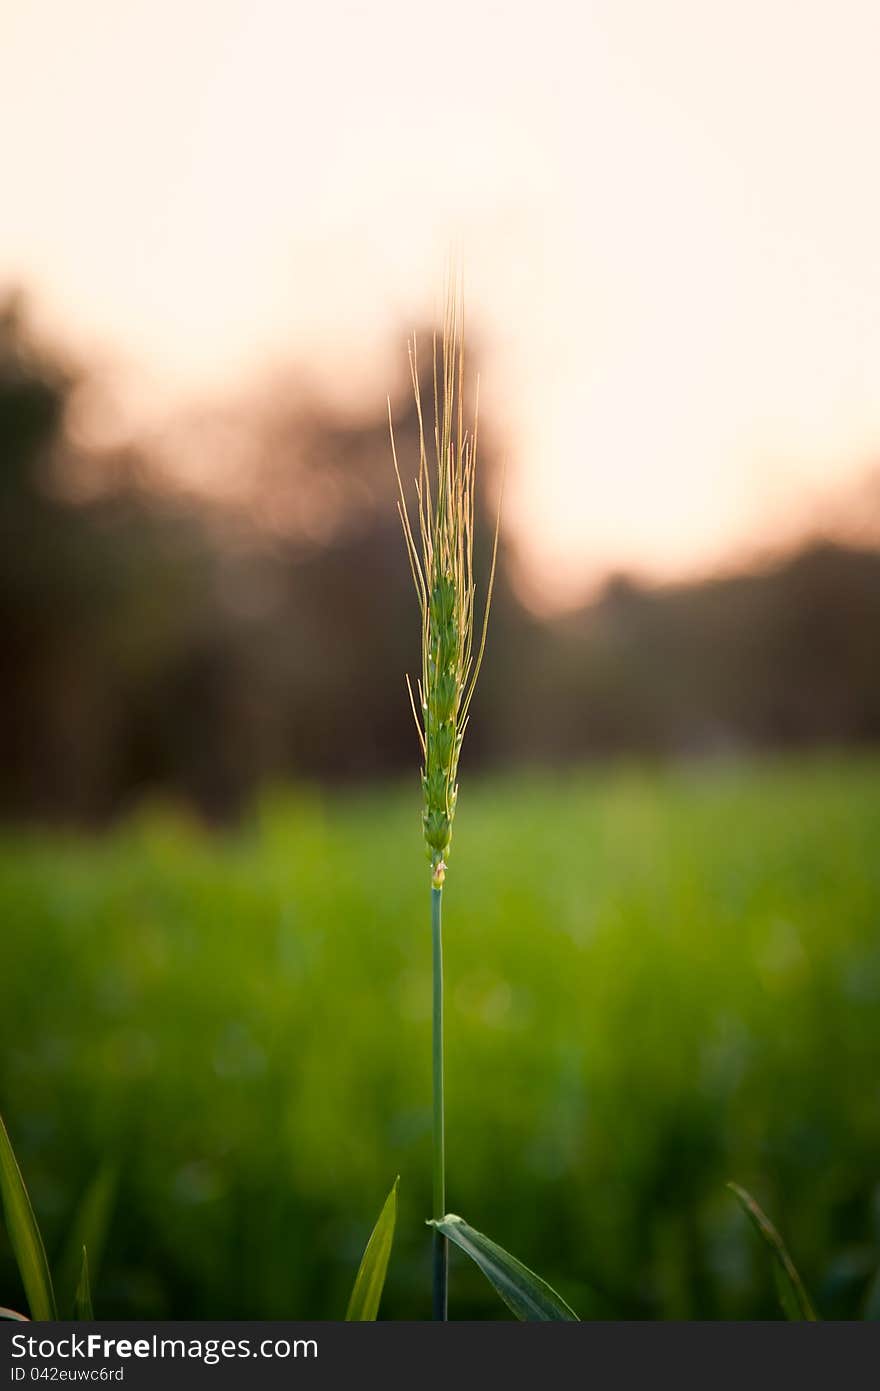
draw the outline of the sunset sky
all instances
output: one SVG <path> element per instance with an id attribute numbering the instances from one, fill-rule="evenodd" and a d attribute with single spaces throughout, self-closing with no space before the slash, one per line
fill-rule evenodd
<path id="1" fill-rule="evenodd" d="M 0 283 L 28 285 L 44 322 L 85 353 L 121 360 L 143 410 L 163 410 L 192 395 L 234 389 L 283 358 L 302 359 L 338 393 L 384 395 L 400 369 L 391 354 L 399 329 L 422 321 L 439 299 L 449 245 L 462 247 L 469 313 L 483 336 L 484 404 L 503 427 L 509 462 L 508 523 L 534 585 L 549 600 L 570 598 L 612 565 L 664 576 L 696 571 L 764 538 L 880 459 L 880 80 L 880 4 L 853 0 L 721 0 L 447 1 L 441 7 L 397 0 L 307 5 L 288 0 L 30 0 L 4 9 L 0 50 Z"/>

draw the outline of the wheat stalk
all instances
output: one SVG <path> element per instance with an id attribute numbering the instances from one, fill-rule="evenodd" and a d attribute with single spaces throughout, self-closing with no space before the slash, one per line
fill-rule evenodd
<path id="1" fill-rule="evenodd" d="M 422 663 L 415 694 L 408 677 L 407 684 L 422 754 L 423 832 L 430 864 L 433 983 L 433 1219 L 442 1220 L 446 1213 L 443 994 L 441 905 L 458 794 L 458 765 L 472 699 L 483 657 L 496 568 L 500 517 L 499 509 L 479 641 L 475 643 L 475 586 L 473 556 L 475 522 L 479 386 L 477 378 L 472 428 L 464 429 L 464 334 L 461 277 L 449 277 L 440 349 L 435 335 L 433 343 L 433 452 L 426 441 L 416 337 L 409 343 L 409 361 L 419 432 L 418 470 L 415 481 L 417 527 L 412 524 L 400 470 L 389 400 L 389 426 L 394 467 L 399 491 L 398 507 L 421 618 Z M 434 1228 L 433 1309 L 435 1320 L 447 1318 L 448 1248 L 446 1236 Z"/>

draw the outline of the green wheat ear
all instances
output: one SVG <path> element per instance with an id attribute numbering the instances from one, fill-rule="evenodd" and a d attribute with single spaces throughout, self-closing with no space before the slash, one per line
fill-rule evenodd
<path id="1" fill-rule="evenodd" d="M 483 656 L 496 567 L 500 512 L 496 524 L 491 567 L 478 647 L 474 649 L 475 591 L 473 564 L 479 382 L 478 378 L 472 430 L 465 430 L 463 398 L 464 358 L 463 307 L 460 281 L 450 278 L 440 347 L 435 336 L 433 346 L 434 409 L 433 456 L 429 463 L 420 394 L 416 338 L 409 343 L 409 362 L 419 428 L 419 460 L 415 488 L 420 546 L 416 542 L 399 468 L 389 402 L 391 445 L 399 492 L 398 506 L 422 621 L 422 672 L 417 684 L 418 701 L 406 678 L 422 751 L 423 829 L 434 887 L 440 888 L 444 881 L 458 793 L 457 771 L 470 705 Z"/>

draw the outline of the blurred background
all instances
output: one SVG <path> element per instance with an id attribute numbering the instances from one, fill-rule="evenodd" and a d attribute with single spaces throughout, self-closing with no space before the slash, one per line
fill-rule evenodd
<path id="1" fill-rule="evenodd" d="M 0 144 L 6 196 L 0 231 L 0 611 L 2 615 L 0 1100 L 60 1272 L 69 1284 L 78 1230 L 92 1233 L 97 1309 L 109 1315 L 339 1317 L 369 1227 L 395 1172 L 401 1172 L 402 1225 L 384 1313 L 423 1318 L 429 1277 L 420 1221 L 429 1204 L 429 975 L 416 744 L 402 675 L 418 667 L 418 623 L 394 501 L 386 396 L 406 474 L 417 466 L 406 340 L 416 330 L 425 373 L 450 250 L 464 263 L 470 374 L 481 378 L 481 578 L 504 475 L 504 527 L 489 647 L 466 746 L 449 893 L 450 1203 L 555 1282 L 586 1317 L 756 1317 L 775 1309 L 766 1263 L 722 1184 L 735 1176 L 772 1209 L 827 1313 L 880 1312 L 879 1090 L 880 742 L 880 194 L 870 173 L 878 124 L 876 6 L 745 2 L 730 12 L 682 0 L 453 6 L 438 17 L 397 3 L 331 3 L 318 14 L 271 1 L 33 4 L 7 16 L 0 66 Z M 475 1274 L 455 1269 L 457 1315 L 500 1315 Z M 3 1303 L 21 1300 L 6 1241 L 0 1245 Z"/>

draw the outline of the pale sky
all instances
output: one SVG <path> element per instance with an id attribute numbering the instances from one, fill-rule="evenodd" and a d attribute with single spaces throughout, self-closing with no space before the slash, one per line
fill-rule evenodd
<path id="1" fill-rule="evenodd" d="M 235 388 L 278 360 L 305 357 L 317 376 L 383 400 L 400 368 L 389 355 L 393 332 L 421 321 L 440 298 L 449 244 L 463 248 L 469 314 L 484 336 L 483 402 L 503 427 L 509 460 L 507 523 L 535 585 L 547 599 L 568 597 L 611 565 L 663 576 L 692 572 L 789 523 L 809 498 L 859 475 L 880 457 L 880 6 L 876 0 L 725 0 L 445 1 L 147 0 L 4 0 L 0 25 L 0 281 L 30 285 L 44 319 L 83 351 L 120 356 L 152 405 Z"/>

